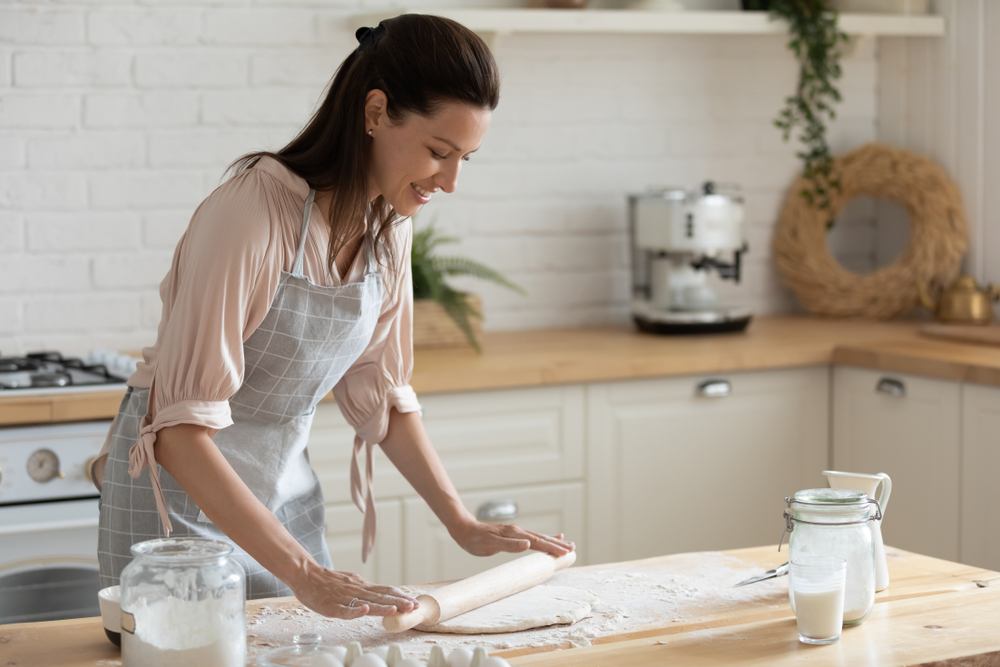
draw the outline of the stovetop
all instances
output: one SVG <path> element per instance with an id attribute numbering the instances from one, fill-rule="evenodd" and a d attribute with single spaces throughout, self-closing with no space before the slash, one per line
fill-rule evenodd
<path id="1" fill-rule="evenodd" d="M 41 351 L 28 353 L 24 356 L 0 356 L 0 393 L 47 393 L 53 391 L 109 389 L 116 385 L 123 385 L 134 366 L 134 360 L 116 355 L 107 358 L 114 363 L 111 371 L 106 363 L 97 363 L 73 357 L 65 357 L 57 352 Z"/>

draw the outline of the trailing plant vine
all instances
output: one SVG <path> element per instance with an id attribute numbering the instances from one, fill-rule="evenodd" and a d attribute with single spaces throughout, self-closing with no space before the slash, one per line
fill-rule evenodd
<path id="1" fill-rule="evenodd" d="M 771 0 L 769 4 L 769 16 L 788 22 L 790 36 L 788 47 L 794 54 L 799 64 L 799 75 L 795 93 L 785 98 L 785 103 L 774 122 L 787 142 L 795 129 L 802 148 L 795 154 L 803 161 L 803 175 L 808 185 L 801 192 L 804 199 L 818 210 L 830 210 L 832 195 L 840 192 L 841 185 L 827 141 L 825 121 L 836 118 L 835 105 L 841 101 L 841 95 L 834 82 L 840 78 L 842 72 L 840 60 L 849 36 L 838 28 L 838 14 L 829 7 L 826 0 Z"/>

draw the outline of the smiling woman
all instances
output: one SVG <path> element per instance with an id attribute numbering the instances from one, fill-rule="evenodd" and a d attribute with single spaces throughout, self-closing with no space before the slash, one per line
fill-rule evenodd
<path id="1" fill-rule="evenodd" d="M 248 153 L 232 164 L 233 175 L 199 206 L 178 246 L 161 290 L 163 309 L 156 343 L 145 350 L 94 472 L 101 489 L 99 557 L 103 586 L 115 585 L 135 543 L 165 534 L 208 537 L 234 543 L 233 555 L 244 567 L 249 598 L 295 594 L 308 607 L 330 616 L 392 615 L 412 610 L 417 602 L 399 589 L 371 584 L 353 574 L 334 570 L 325 541 L 323 495 L 306 453 L 315 406 L 330 392 L 356 433 L 350 472 L 353 501 L 364 514 L 363 557 L 373 548 L 376 528 L 372 481 L 372 447 L 377 444 L 429 505 L 461 548 L 478 555 L 535 549 L 560 557 L 572 549 L 570 543 L 513 526 L 481 523 L 465 509 L 427 436 L 410 380 L 413 366 L 412 339 L 411 217 L 438 192 L 455 192 L 462 165 L 481 143 L 498 100 L 498 73 L 492 56 L 480 37 L 453 21 L 430 16 L 403 15 L 357 31 L 358 46 L 339 67 L 322 104 L 299 135 L 280 151 Z"/>
<path id="2" fill-rule="evenodd" d="M 477 35 L 452 20 L 424 15 L 408 14 L 385 20 L 376 27 L 357 30 L 358 48 L 341 64 L 320 107 L 300 134 L 278 153 L 254 152 L 233 163 L 238 174 L 264 155 L 274 157 L 317 189 L 317 201 L 330 225 L 330 257 L 334 259 L 345 246 L 362 236 L 366 220 L 374 224 L 379 237 L 388 237 L 387 230 L 397 218 L 411 216 L 438 191 L 454 192 L 463 160 L 477 150 L 499 100 L 499 73 L 489 49 Z"/>

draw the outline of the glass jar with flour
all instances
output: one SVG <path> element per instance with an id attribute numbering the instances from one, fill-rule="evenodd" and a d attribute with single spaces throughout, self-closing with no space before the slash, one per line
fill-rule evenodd
<path id="1" fill-rule="evenodd" d="M 863 621 L 874 605 L 875 585 L 875 551 L 869 523 L 881 517 L 877 502 L 858 491 L 822 488 L 801 490 L 786 500 L 787 509 L 784 513 L 789 540 L 790 562 L 798 562 L 821 556 L 840 559 L 846 561 L 846 580 L 843 617 L 845 625 L 855 625 Z M 789 599 L 794 611 L 794 599 Z"/>
<path id="2" fill-rule="evenodd" d="M 220 541 L 191 538 L 170 538 L 145 541 L 132 546 L 133 559 L 121 574 L 121 598 L 122 658 L 125 667 L 191 667 L 195 665 L 212 665 L 216 667 L 243 667 L 245 663 L 246 641 L 244 572 L 238 562 L 230 558 L 232 546 Z"/>

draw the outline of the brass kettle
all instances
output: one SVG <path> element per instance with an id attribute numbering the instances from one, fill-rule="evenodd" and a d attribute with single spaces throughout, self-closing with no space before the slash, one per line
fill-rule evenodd
<path id="1" fill-rule="evenodd" d="M 963 274 L 951 285 L 943 290 L 935 300 L 925 285 L 921 285 L 919 291 L 922 304 L 934 314 L 939 321 L 950 323 L 971 324 L 989 324 L 993 318 L 993 302 L 1000 299 L 1000 286 L 990 284 L 980 288 L 973 277 Z"/>

